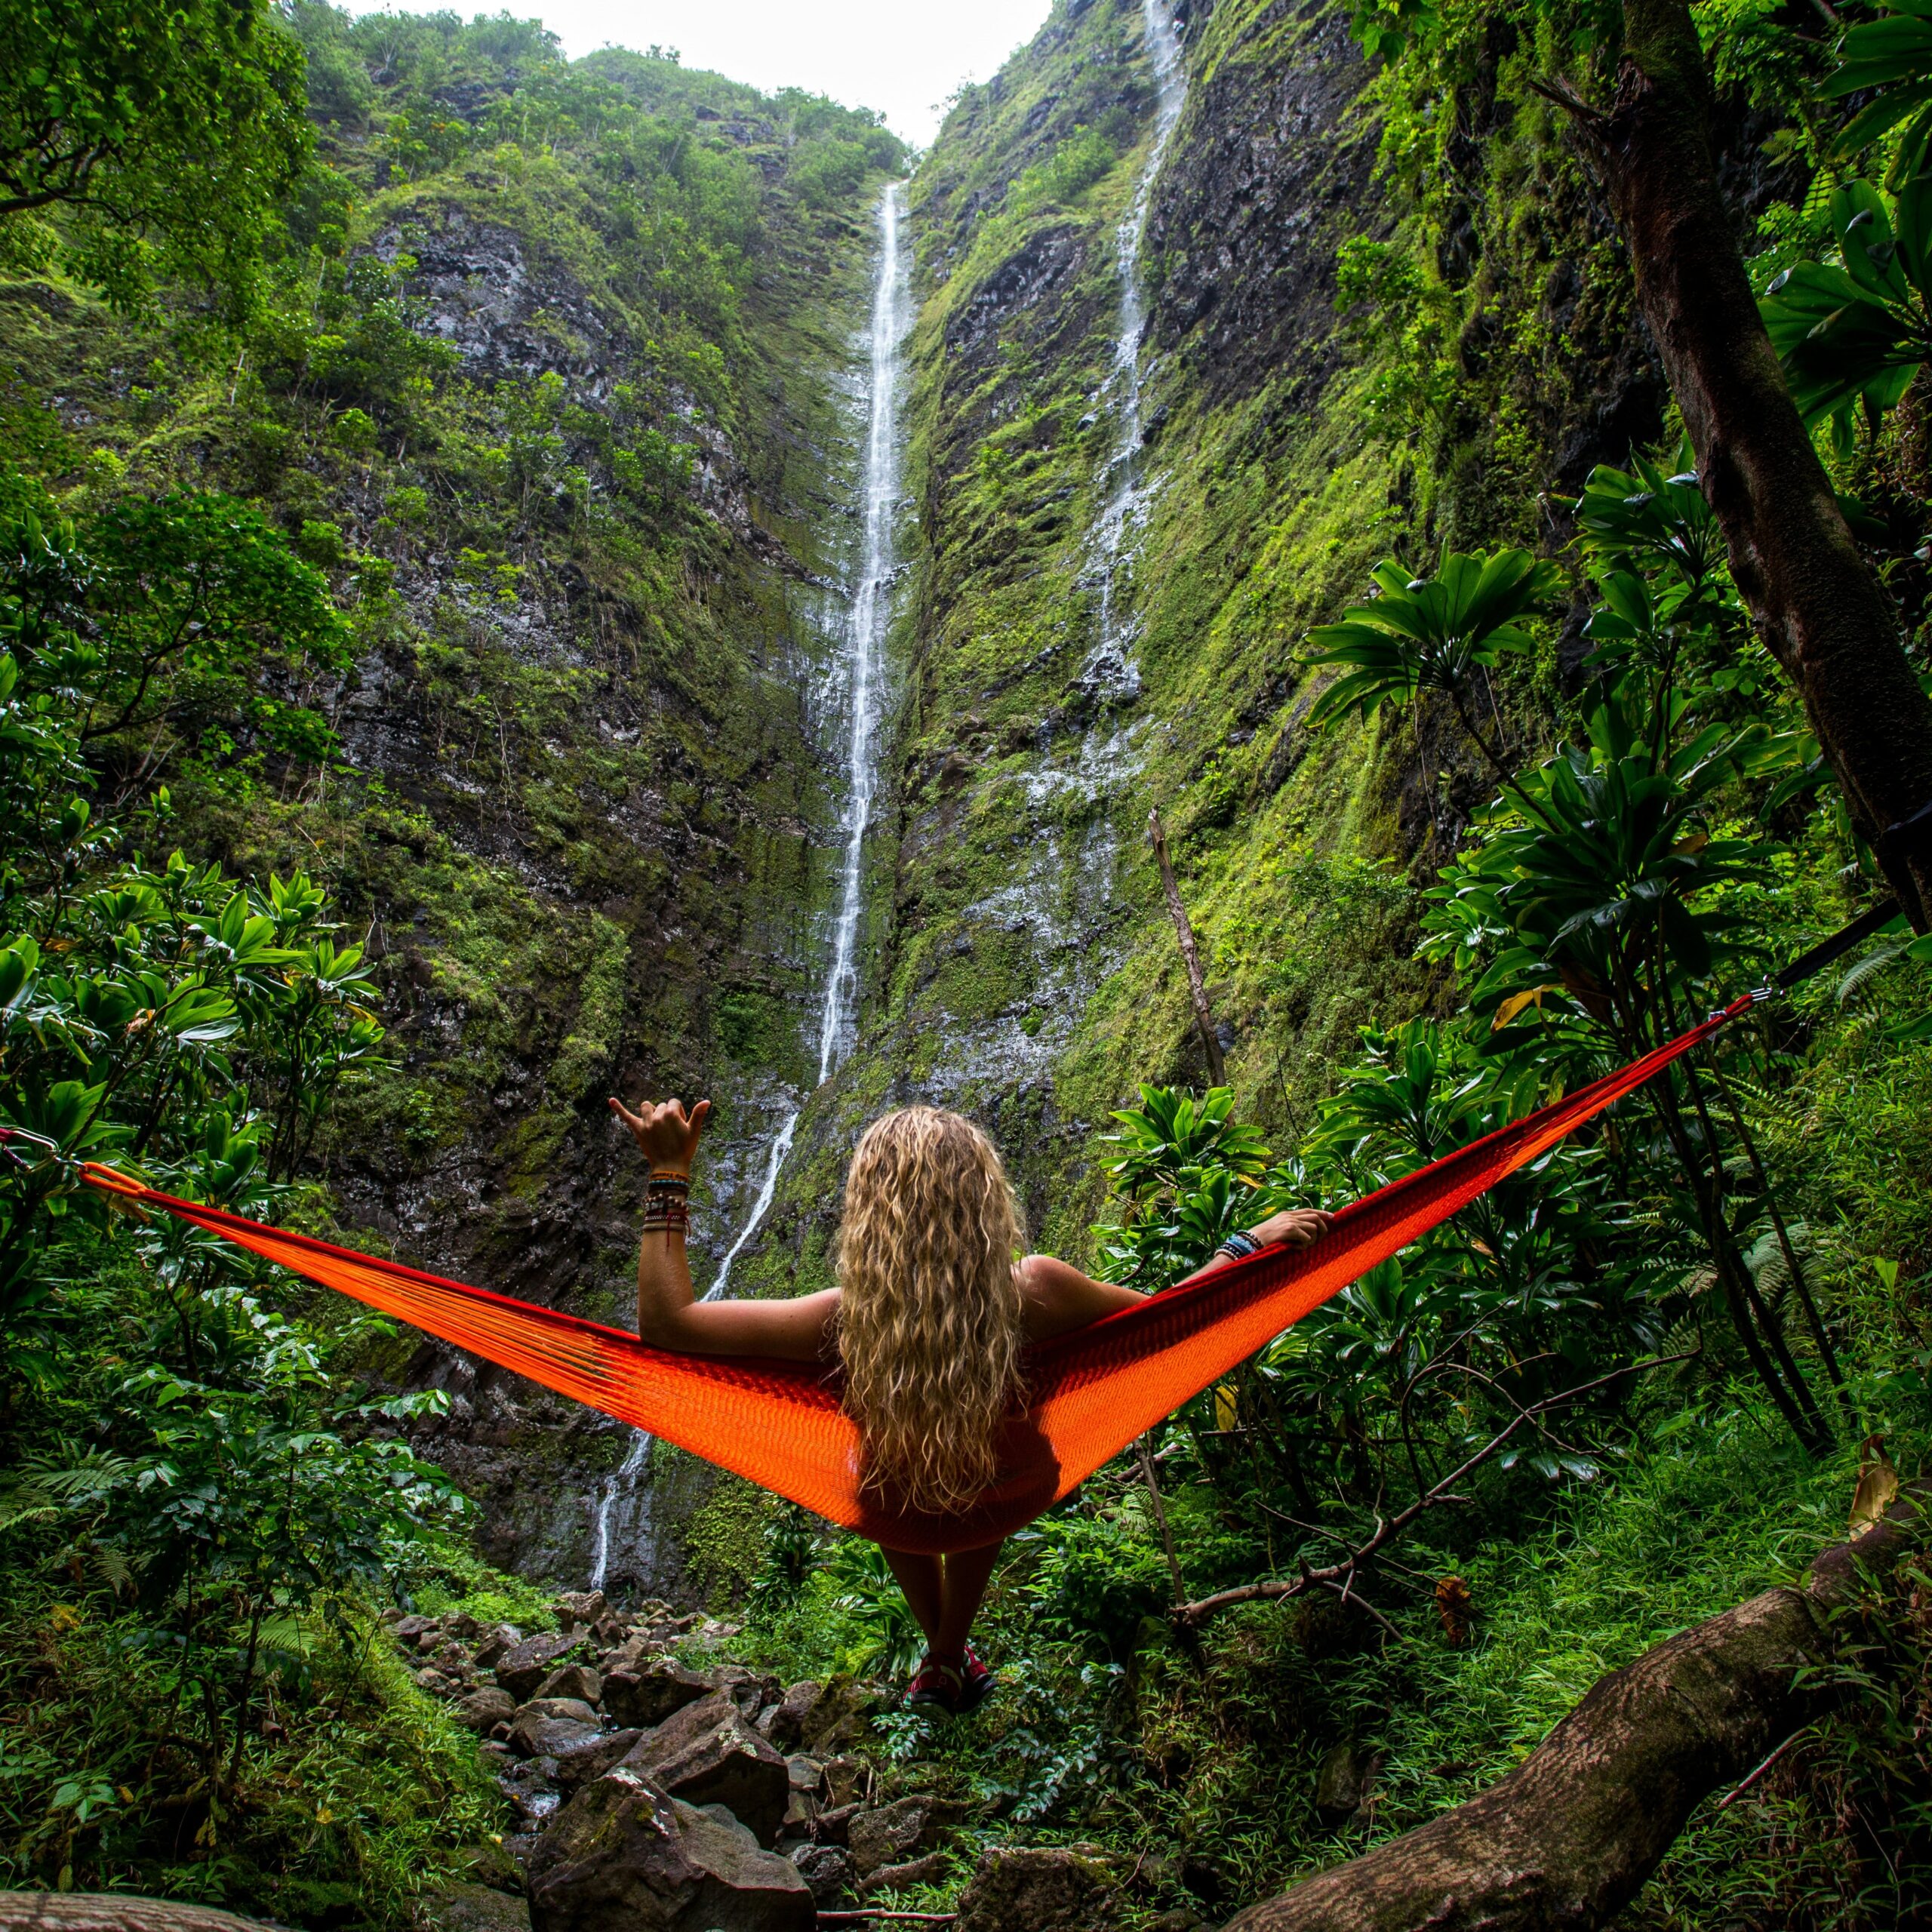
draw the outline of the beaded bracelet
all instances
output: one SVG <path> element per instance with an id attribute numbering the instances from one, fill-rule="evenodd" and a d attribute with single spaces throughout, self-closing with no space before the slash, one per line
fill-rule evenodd
<path id="1" fill-rule="evenodd" d="M 668 1172 L 653 1172 L 647 1183 L 647 1198 L 641 1229 L 646 1232 L 663 1230 L 667 1235 L 674 1229 L 681 1232 L 688 1227 L 689 1176 Z"/>
<path id="2" fill-rule="evenodd" d="M 1249 1232 L 1238 1230 L 1228 1236 L 1218 1246 L 1216 1251 L 1238 1261 L 1244 1260 L 1260 1251 L 1263 1244 Z"/>

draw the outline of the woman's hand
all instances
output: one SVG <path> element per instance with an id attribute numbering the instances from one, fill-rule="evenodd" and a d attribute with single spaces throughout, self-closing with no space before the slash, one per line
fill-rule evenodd
<path id="1" fill-rule="evenodd" d="M 654 1170 L 688 1175 L 712 1103 L 701 1100 L 687 1113 L 681 1100 L 673 1098 L 659 1106 L 645 1102 L 638 1112 L 632 1112 L 614 1096 L 609 1101 L 610 1108 L 623 1122 Z"/>
<path id="2" fill-rule="evenodd" d="M 1280 1211 L 1248 1230 L 1253 1237 L 1265 1246 L 1279 1244 L 1292 1248 L 1302 1248 L 1313 1244 L 1328 1231 L 1334 1217 L 1326 1211 L 1309 1209 Z"/>

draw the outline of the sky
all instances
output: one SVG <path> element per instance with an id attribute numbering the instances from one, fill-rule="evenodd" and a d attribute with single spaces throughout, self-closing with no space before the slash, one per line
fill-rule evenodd
<path id="1" fill-rule="evenodd" d="M 686 65 L 714 69 L 769 93 L 789 85 L 881 112 L 895 133 L 923 147 L 935 136 L 946 100 L 963 82 L 985 82 L 1045 20 L 1050 0 L 494 0 L 518 17 L 537 16 L 560 36 L 571 59 L 610 44 L 643 51 L 653 45 L 678 50 Z M 350 0 L 350 11 L 359 14 L 383 10 L 362 0 Z"/>

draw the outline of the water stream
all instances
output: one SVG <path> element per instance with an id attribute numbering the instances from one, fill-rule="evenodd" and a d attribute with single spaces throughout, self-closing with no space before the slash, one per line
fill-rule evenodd
<path id="1" fill-rule="evenodd" d="M 823 1084 L 849 1049 L 856 1031 L 857 937 L 863 910 L 863 852 L 877 787 L 877 737 L 891 581 L 895 567 L 894 513 L 899 488 L 899 408 L 901 349 L 908 325 L 906 260 L 902 235 L 904 186 L 894 183 L 884 190 L 879 208 L 878 253 L 867 336 L 870 375 L 866 393 L 866 431 L 861 473 L 863 524 L 859 571 L 841 629 L 847 731 L 839 898 L 829 964 L 819 1003 L 817 1085 Z M 623 1463 L 599 1485 L 593 1508 L 589 1588 L 603 1589 L 608 1577 L 614 1518 L 629 1521 L 633 1545 L 648 1531 L 648 1486 L 642 1481 L 653 1438 L 636 1430 Z M 756 1233 L 771 1206 L 802 1112 L 805 1096 L 789 1108 L 766 1149 L 760 1189 L 703 1299 L 723 1296 L 733 1265 Z"/>
<path id="2" fill-rule="evenodd" d="M 1117 436 L 1106 469 L 1109 499 L 1095 526 L 1100 589 L 1099 632 L 1084 675 L 1086 681 L 1115 701 L 1137 694 L 1140 675 L 1133 660 L 1131 629 L 1121 617 L 1117 579 L 1129 537 L 1143 521 L 1149 496 L 1140 460 L 1143 432 L 1141 353 L 1147 315 L 1140 266 L 1154 190 L 1186 100 L 1186 80 L 1178 34 L 1162 0 L 1143 0 L 1146 48 L 1156 82 L 1156 109 L 1153 137 L 1131 203 L 1115 232 L 1120 298 L 1115 350 L 1105 388 L 1112 398 Z"/>

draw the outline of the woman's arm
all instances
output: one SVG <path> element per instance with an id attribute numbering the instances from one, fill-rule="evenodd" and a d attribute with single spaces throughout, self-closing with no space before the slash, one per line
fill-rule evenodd
<path id="1" fill-rule="evenodd" d="M 1027 1301 L 1026 1323 L 1029 1340 L 1043 1341 L 1086 1326 L 1104 1316 L 1147 1300 L 1142 1291 L 1093 1279 L 1051 1255 L 1029 1256 L 1021 1265 L 1020 1279 Z M 1333 1217 L 1320 1210 L 1289 1210 L 1272 1215 L 1246 1232 L 1263 1247 L 1278 1244 L 1298 1248 L 1309 1245 L 1326 1232 Z M 1183 1279 L 1195 1281 L 1233 1265 L 1236 1257 L 1218 1251 L 1205 1265 Z"/>
<path id="2" fill-rule="evenodd" d="M 688 1269 L 684 1227 L 648 1228 L 641 1239 L 638 1270 L 638 1328 L 640 1339 L 653 1346 L 681 1352 L 733 1355 L 755 1355 L 814 1361 L 829 1352 L 829 1331 L 838 1303 L 838 1290 L 832 1289 L 790 1300 L 697 1301 Z M 651 1174 L 688 1178 L 711 1103 L 700 1100 L 687 1113 L 678 1099 L 632 1112 L 613 1097 L 609 1106 L 629 1130 L 651 1165 Z"/>

